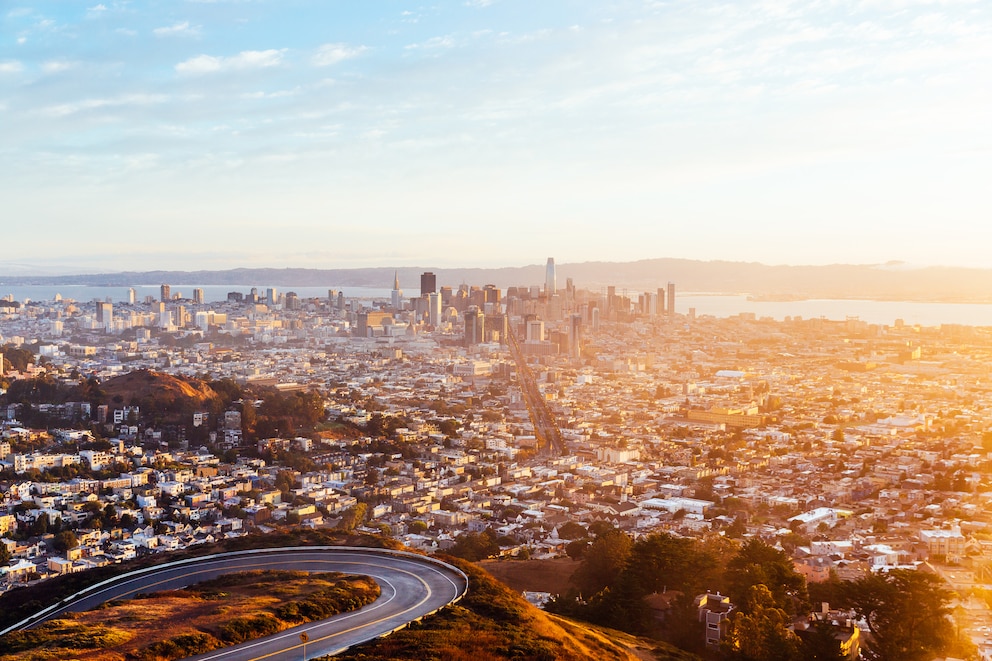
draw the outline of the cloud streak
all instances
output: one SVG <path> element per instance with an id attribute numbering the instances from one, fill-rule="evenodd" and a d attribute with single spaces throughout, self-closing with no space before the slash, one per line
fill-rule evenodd
<path id="1" fill-rule="evenodd" d="M 266 50 L 253 50 L 243 51 L 233 56 L 221 56 L 199 55 L 179 63 L 175 65 L 175 70 L 182 74 L 196 75 L 269 68 L 278 66 L 282 64 L 286 49 L 268 49 Z"/>

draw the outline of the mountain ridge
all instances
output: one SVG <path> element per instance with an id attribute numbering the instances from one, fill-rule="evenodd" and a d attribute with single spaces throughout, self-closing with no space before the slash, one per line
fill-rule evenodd
<path id="1" fill-rule="evenodd" d="M 594 290 L 614 286 L 620 291 L 652 291 L 674 281 L 680 292 L 703 292 L 752 295 L 763 299 L 842 298 L 982 303 L 992 302 L 992 269 L 939 266 L 914 267 L 897 262 L 882 264 L 768 265 L 757 262 L 707 261 L 672 258 L 657 258 L 625 262 L 589 261 L 557 264 L 557 277 L 560 289 L 570 277 L 577 287 Z M 434 271 L 439 285 L 493 284 L 499 287 L 540 285 L 544 282 L 545 264 L 511 267 L 379 267 L 318 269 L 304 268 L 241 268 L 221 270 L 174 271 L 162 270 L 50 276 L 28 275 L 0 275 L 0 285 L 60 285 L 121 286 L 171 284 L 175 286 L 208 285 L 301 287 L 306 286 L 391 288 L 395 273 L 410 294 L 418 289 L 420 273 Z"/>

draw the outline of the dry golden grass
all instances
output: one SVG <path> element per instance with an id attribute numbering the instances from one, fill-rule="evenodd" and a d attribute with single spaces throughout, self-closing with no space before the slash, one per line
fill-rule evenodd
<path id="1" fill-rule="evenodd" d="M 0 661 L 120 661 L 154 644 L 184 635 L 193 635 L 217 637 L 225 624 L 237 618 L 256 613 L 269 612 L 286 602 L 301 599 L 337 584 L 341 575 L 312 577 L 302 572 L 250 572 L 223 579 L 223 585 L 212 584 L 207 588 L 163 592 L 137 599 L 115 602 L 85 613 L 74 614 L 67 619 L 48 623 L 30 632 L 22 632 L 37 642 L 29 649 L 19 649 L 0 655 Z M 5 640 L 0 645 L 0 649 L 6 648 L 17 641 Z M 289 628 L 296 623 L 283 623 L 281 628 Z"/>

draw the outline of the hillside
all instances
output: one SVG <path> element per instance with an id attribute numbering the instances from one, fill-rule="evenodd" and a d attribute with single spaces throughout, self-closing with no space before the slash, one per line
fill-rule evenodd
<path id="1" fill-rule="evenodd" d="M 468 573 L 470 580 L 470 591 L 460 603 L 388 637 L 354 648 L 348 652 L 333 657 L 334 661 L 368 661 L 436 659 L 440 661 L 500 661 L 514 659 L 533 661 L 637 661 L 648 659 L 663 661 L 698 661 L 698 657 L 658 642 L 640 639 L 550 615 L 534 607 L 476 565 L 452 558 L 443 558 Z"/>
<path id="2" fill-rule="evenodd" d="M 220 405 L 220 396 L 205 383 L 195 379 L 184 379 L 162 373 L 146 370 L 139 370 L 106 380 L 99 385 L 104 395 L 105 402 L 112 408 L 136 405 L 141 407 L 143 413 L 155 411 L 167 418 L 177 417 L 197 411 L 207 411 Z"/>

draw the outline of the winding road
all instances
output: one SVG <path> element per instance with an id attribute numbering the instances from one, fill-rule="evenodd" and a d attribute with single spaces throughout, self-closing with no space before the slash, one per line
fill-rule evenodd
<path id="1" fill-rule="evenodd" d="M 260 660 L 275 661 L 308 659 L 339 652 L 353 645 L 389 634 L 460 599 L 467 590 L 467 577 L 455 567 L 428 557 L 403 552 L 353 547 L 296 547 L 243 551 L 183 560 L 129 573 L 93 586 L 7 630 L 29 628 L 70 611 L 84 611 L 114 599 L 128 598 L 140 593 L 180 588 L 232 572 L 254 570 L 302 570 L 312 572 L 339 572 L 372 576 L 381 587 L 380 597 L 369 606 L 321 621 L 298 626 L 273 635 L 190 658 L 195 660 L 252 661 Z M 305 633 L 308 640 L 304 646 L 300 633 Z"/>

